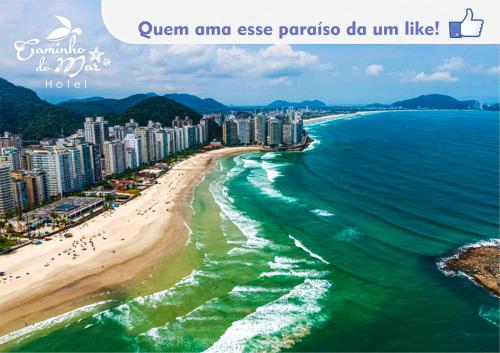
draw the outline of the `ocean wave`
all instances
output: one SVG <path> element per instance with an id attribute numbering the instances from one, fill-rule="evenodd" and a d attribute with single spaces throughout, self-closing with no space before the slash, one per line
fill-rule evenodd
<path id="1" fill-rule="evenodd" d="M 222 213 L 226 215 L 229 220 L 236 226 L 247 239 L 246 246 L 261 248 L 271 244 L 271 242 L 258 236 L 260 225 L 257 221 L 255 221 L 248 217 L 242 212 L 238 210 L 232 205 L 232 201 L 228 200 L 227 189 L 225 191 L 222 184 L 224 181 L 220 180 L 210 184 L 209 189 L 214 199 L 220 208 Z"/>
<path id="2" fill-rule="evenodd" d="M 314 135 L 309 134 L 310 138 L 311 136 L 313 140 L 303 151 L 304 152 L 310 151 L 314 149 L 319 145 L 321 144 L 321 142 L 317 136 L 312 136 Z"/>
<path id="3" fill-rule="evenodd" d="M 312 257 L 326 264 L 330 264 L 329 262 L 324 259 L 324 258 L 308 249 L 304 244 L 297 239 L 291 235 L 289 233 L 289 238 L 293 240 L 295 245 L 296 246 L 301 249 L 305 251 L 307 253 Z"/>
<path id="4" fill-rule="evenodd" d="M 274 152 L 268 152 L 264 154 L 264 155 L 260 158 L 264 160 L 271 159 L 275 159 L 278 155 L 278 153 Z"/>
<path id="5" fill-rule="evenodd" d="M 255 312 L 238 321 L 233 322 L 223 335 L 209 348 L 204 352 L 276 352 L 292 346 L 299 340 L 310 332 L 311 328 L 324 320 L 326 316 L 322 313 L 323 309 L 319 302 L 326 294 L 331 286 L 327 280 L 316 280 L 306 279 L 303 283 L 295 287 L 287 294 L 267 304 L 257 308 Z"/>
<path id="6" fill-rule="evenodd" d="M 63 323 L 77 318 L 85 314 L 89 314 L 96 310 L 100 307 L 111 302 L 111 300 L 106 300 L 95 303 L 78 308 L 68 312 L 43 321 L 29 325 L 23 328 L 2 336 L 0 338 L 0 345 L 15 339 L 21 338 L 25 338 L 35 332 L 40 330 L 47 329 L 55 325 Z"/>
<path id="7" fill-rule="evenodd" d="M 314 278 L 322 278 L 329 274 L 327 271 L 322 271 L 307 269 L 299 269 L 295 270 L 291 269 L 285 270 L 287 271 L 282 270 L 278 270 L 274 271 L 264 272 L 259 275 L 259 278 L 278 277 L 284 277 L 305 278 L 311 279 Z"/>
<path id="8" fill-rule="evenodd" d="M 335 213 L 327 211 L 328 210 L 318 209 L 314 209 L 310 211 L 312 212 L 311 213 L 315 214 L 322 217 L 331 217 L 335 215 Z"/>
<path id="9" fill-rule="evenodd" d="M 479 310 L 479 316 L 484 319 L 488 322 L 498 327 L 500 327 L 500 314 L 498 308 L 499 307 L 493 307 L 489 308 L 481 307 Z"/>
<path id="10" fill-rule="evenodd" d="M 272 198 L 279 199 L 291 203 L 298 201 L 295 198 L 284 195 L 279 191 L 272 186 L 272 182 L 267 176 L 263 176 L 253 173 L 251 173 L 247 178 L 248 181 L 261 192 L 266 195 Z"/>
<path id="11" fill-rule="evenodd" d="M 335 239 L 343 241 L 347 241 L 347 242 L 355 240 L 359 238 L 361 234 L 356 228 L 352 227 L 348 227 L 335 234 Z"/>

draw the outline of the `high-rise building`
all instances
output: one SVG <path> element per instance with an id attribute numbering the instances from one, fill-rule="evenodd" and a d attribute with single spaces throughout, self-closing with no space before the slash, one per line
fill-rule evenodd
<path id="1" fill-rule="evenodd" d="M 31 154 L 31 165 L 34 170 L 42 170 L 47 174 L 49 195 L 52 196 L 57 196 L 79 190 L 79 186 L 76 182 L 76 189 L 74 178 L 75 174 L 73 170 L 75 164 L 73 159 L 74 153 L 65 148 L 53 147 L 46 150 L 34 150 Z"/>
<path id="2" fill-rule="evenodd" d="M 49 200 L 48 184 L 47 175 L 46 173 L 40 170 L 34 170 L 32 171 L 20 171 L 12 173 L 13 179 L 20 181 L 24 181 L 26 185 L 26 189 L 28 202 L 28 206 L 39 206 L 43 204 Z"/>
<path id="3" fill-rule="evenodd" d="M 72 172 L 71 178 L 73 179 L 73 190 L 77 191 L 82 190 L 84 186 L 83 163 L 81 154 L 79 149 L 75 147 L 67 148 L 70 155 L 72 166 L 71 168 Z"/>
<path id="4" fill-rule="evenodd" d="M 251 143 L 250 136 L 250 119 L 244 118 L 236 120 L 237 128 L 238 141 L 240 144 L 247 145 Z"/>
<path id="5" fill-rule="evenodd" d="M 95 176 L 93 158 L 91 145 L 84 143 L 80 143 L 75 147 L 80 155 L 81 172 L 82 180 L 82 186 L 87 186 L 91 185 L 95 183 Z"/>
<path id="6" fill-rule="evenodd" d="M 272 118 L 268 120 L 268 134 L 267 138 L 268 140 L 268 144 L 271 146 L 277 146 L 281 144 L 282 143 L 282 139 L 283 133 L 282 134 L 283 125 L 281 119 Z"/>
<path id="7" fill-rule="evenodd" d="M 142 161 L 142 145 L 141 142 L 143 141 L 134 134 L 127 134 L 124 139 L 123 142 L 125 146 L 126 149 L 134 149 L 134 156 L 136 160 L 134 164 L 135 168 L 129 167 L 132 169 L 138 168 L 143 162 Z M 133 164 L 129 163 L 130 167 Z M 130 152 L 129 155 L 130 157 Z"/>
<path id="8" fill-rule="evenodd" d="M 11 215 L 15 210 L 15 202 L 11 174 L 10 165 L 0 164 L 0 215 L 5 216 Z"/>
<path id="9" fill-rule="evenodd" d="M 289 122 L 291 121 L 284 121 L 283 124 L 282 140 L 283 144 L 288 145 L 292 145 L 293 141 L 292 123 Z"/>
<path id="10" fill-rule="evenodd" d="M 155 155 L 156 150 L 155 137 L 154 130 L 150 128 L 146 127 L 140 127 L 135 130 L 136 137 L 141 140 L 141 164 L 148 164 L 156 160 Z"/>
<path id="11" fill-rule="evenodd" d="M 84 127 L 85 140 L 90 143 L 94 144 L 99 145 L 102 152 L 104 143 L 104 142 L 109 140 L 109 125 L 107 121 L 105 121 L 103 117 L 96 117 L 95 121 L 90 117 L 85 118 Z"/>
<path id="12" fill-rule="evenodd" d="M 158 131 L 155 133 L 156 147 L 157 151 L 156 152 L 156 159 L 159 160 L 164 160 L 168 158 L 169 151 L 168 144 L 168 136 L 167 132 L 162 130 L 163 131 Z"/>
<path id="13" fill-rule="evenodd" d="M 5 147 L 0 149 L 0 163 L 5 163 L 9 165 L 11 169 L 11 171 L 16 171 L 20 169 L 21 169 L 21 157 L 20 150 L 15 147 Z"/>
<path id="14" fill-rule="evenodd" d="M 125 147 L 124 154 L 125 152 L 125 168 L 128 169 L 133 170 L 138 168 L 138 163 L 137 165 L 138 160 L 136 154 L 136 150 L 133 148 L 129 147 Z"/>
<path id="15" fill-rule="evenodd" d="M 15 204 L 15 209 L 18 211 L 24 211 L 28 209 L 29 203 L 27 185 L 26 181 L 22 179 L 18 180 L 14 179 L 12 182 L 13 191 Z"/>
<path id="16" fill-rule="evenodd" d="M 265 116 L 261 113 L 258 113 L 255 118 L 254 120 L 255 134 L 255 141 L 256 143 L 261 145 L 265 145 L 267 141 L 266 139 L 267 135 L 267 127 L 266 120 Z"/>
<path id="17" fill-rule="evenodd" d="M 234 145 L 238 143 L 238 140 L 237 125 L 234 119 L 226 119 L 228 120 L 224 121 L 223 128 L 223 143 L 227 145 Z"/>
<path id="18" fill-rule="evenodd" d="M 102 178 L 102 164 L 101 151 L 99 145 L 92 145 L 91 143 L 90 147 L 92 155 L 92 169 L 94 173 L 94 182 L 98 182 L 103 179 Z"/>
<path id="19" fill-rule="evenodd" d="M 126 170 L 125 159 L 125 155 L 124 144 L 120 141 L 117 140 L 113 141 L 106 141 L 104 144 L 104 169 L 106 175 L 117 175 L 122 173 Z"/>

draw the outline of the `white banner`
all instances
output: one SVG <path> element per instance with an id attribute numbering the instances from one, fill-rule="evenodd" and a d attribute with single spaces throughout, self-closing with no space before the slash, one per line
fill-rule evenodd
<path id="1" fill-rule="evenodd" d="M 299 44 L 500 44 L 500 0 L 425 0 L 413 1 L 391 0 L 348 0 L 344 1 L 320 0 L 179 0 L 102 0 L 102 14 L 103 20 L 110 33 L 123 42 L 134 44 L 274 44 L 278 43 Z"/>

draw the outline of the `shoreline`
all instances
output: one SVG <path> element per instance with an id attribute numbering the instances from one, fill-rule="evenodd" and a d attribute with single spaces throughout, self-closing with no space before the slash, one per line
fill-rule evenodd
<path id="1" fill-rule="evenodd" d="M 339 120 L 351 118 L 357 116 L 361 116 L 375 114 L 380 113 L 391 112 L 391 110 L 375 110 L 371 111 L 363 111 L 351 113 L 334 114 L 313 118 L 303 120 L 305 125 L 312 123 L 317 123 L 329 121 Z"/>
<path id="2" fill-rule="evenodd" d="M 139 196 L 115 210 L 103 213 L 70 230 L 74 235 L 73 239 L 55 239 L 40 246 L 32 245 L 0 258 L 0 268 L 14 276 L 6 281 L 0 281 L 0 336 L 33 324 L 65 313 L 80 307 L 112 298 L 113 292 L 146 274 L 162 259 L 168 261 L 169 256 L 174 257 L 184 249 L 188 235 L 186 225 L 191 215 L 190 203 L 195 188 L 207 173 L 212 170 L 220 158 L 242 153 L 260 151 L 261 147 L 252 146 L 221 149 L 194 155 L 176 164 L 165 174 L 158 179 L 158 183 L 147 189 Z M 73 260 L 69 253 L 79 255 Z"/>
<path id="3" fill-rule="evenodd" d="M 462 275 L 478 286 L 499 298 L 500 294 L 500 270 L 498 266 L 500 255 L 500 241 L 496 239 L 489 241 L 483 241 L 458 248 L 453 255 L 439 260 L 437 264 L 438 269 L 447 276 L 453 276 Z"/>

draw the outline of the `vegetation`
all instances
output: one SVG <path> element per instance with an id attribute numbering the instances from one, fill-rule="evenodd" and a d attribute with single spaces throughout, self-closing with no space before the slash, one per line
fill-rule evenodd
<path id="1" fill-rule="evenodd" d="M 164 96 L 190 108 L 191 109 L 199 113 L 218 113 L 223 112 L 229 109 L 223 104 L 211 98 L 202 99 L 196 96 L 187 94 L 166 94 Z"/>
<path id="2" fill-rule="evenodd" d="M 474 109 L 477 102 L 475 101 L 459 101 L 450 96 L 435 94 L 428 95 L 424 95 L 411 99 L 396 102 L 391 105 L 393 107 L 399 107 L 409 109 L 427 108 L 436 109 Z"/>
<path id="3" fill-rule="evenodd" d="M 177 115 L 181 118 L 188 116 L 192 119 L 194 124 L 198 124 L 201 118 L 200 114 L 168 98 L 158 96 L 149 98 L 140 102 L 129 109 L 117 119 L 117 124 L 123 124 L 127 122 L 131 119 L 133 119 L 142 126 L 147 125 L 149 120 L 160 123 L 164 126 L 170 126 Z"/>
<path id="4" fill-rule="evenodd" d="M 122 124 L 134 118 L 140 125 L 145 126 L 150 119 L 170 128 L 173 119 L 177 116 L 183 118 L 188 115 L 196 125 L 202 116 L 195 111 L 169 98 L 157 96 L 150 94 L 138 94 L 122 99 L 93 99 L 82 101 L 71 101 L 55 105 L 49 103 L 39 98 L 34 91 L 20 86 L 16 86 L 4 79 L 0 78 L 0 131 L 8 131 L 21 134 L 25 140 L 38 140 L 44 137 L 59 137 L 62 132 L 66 135 L 73 133 L 78 129 L 83 127 L 84 117 L 89 116 L 103 115 L 112 124 Z"/>
<path id="5" fill-rule="evenodd" d="M 121 114 L 134 105 L 150 97 L 155 95 L 151 93 L 149 94 L 137 94 L 121 99 L 113 99 L 99 98 L 84 100 L 73 100 L 60 103 L 59 106 L 67 108 L 73 111 L 86 116 L 92 116 L 105 115 L 106 117 L 115 116 L 115 117 Z"/>
<path id="6" fill-rule="evenodd" d="M 20 86 L 16 86 L 9 82 L 0 78 L 0 131 L 9 131 L 15 133 L 21 133 L 25 139 L 39 139 L 43 137 L 55 137 L 60 135 L 62 128 L 67 133 L 73 132 L 82 126 L 83 118 L 81 115 L 62 107 L 55 106 L 41 99 L 31 90 Z"/>
<path id="7" fill-rule="evenodd" d="M 0 249 L 8 248 L 14 246 L 16 243 L 17 242 L 13 239 L 8 238 L 0 235 Z"/>

